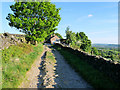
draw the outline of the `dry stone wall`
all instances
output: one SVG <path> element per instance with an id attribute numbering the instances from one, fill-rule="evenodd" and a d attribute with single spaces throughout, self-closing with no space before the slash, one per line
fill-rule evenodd
<path id="1" fill-rule="evenodd" d="M 106 59 L 102 57 L 95 56 L 89 55 L 86 53 L 82 51 L 75 49 L 74 49 L 70 47 L 65 46 L 61 44 L 57 44 L 59 43 L 55 44 L 63 50 L 66 50 L 81 58 L 81 60 L 83 60 L 90 64 L 91 65 L 96 69 L 100 71 L 101 72 L 102 72 L 115 81 L 119 83 L 120 83 L 120 64 L 119 63 L 115 63 L 111 61 L 109 61 Z"/>
<path id="2" fill-rule="evenodd" d="M 18 35 L 14 34 L 4 33 L 5 34 L 1 34 L 0 37 L 0 50 L 5 49 L 3 48 L 7 48 L 11 45 L 17 45 L 17 43 L 26 43 L 26 41 L 24 35 L 20 35 L 16 34 Z"/>

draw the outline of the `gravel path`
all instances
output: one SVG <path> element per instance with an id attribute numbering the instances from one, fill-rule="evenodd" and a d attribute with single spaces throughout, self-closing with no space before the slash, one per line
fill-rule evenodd
<path id="1" fill-rule="evenodd" d="M 53 53 L 55 55 L 57 63 L 56 66 L 57 64 L 56 68 L 56 72 L 58 75 L 58 76 L 55 80 L 55 81 L 57 84 L 56 83 L 55 87 L 60 88 L 92 88 L 89 84 L 80 77 L 71 67 L 67 64 L 62 55 L 60 55 L 60 53 L 58 51 L 54 50 Z"/>
<path id="2" fill-rule="evenodd" d="M 92 88 L 91 86 L 78 75 L 66 62 L 63 57 L 58 51 L 54 50 L 52 50 L 52 52 L 50 48 L 45 48 L 45 49 L 41 56 L 38 57 L 38 58 L 33 64 L 31 68 L 26 74 L 26 78 L 21 84 L 18 88 Z M 55 66 L 51 66 L 51 65 L 46 63 L 49 61 L 45 61 L 44 59 L 46 50 L 47 51 L 51 51 L 54 55 L 56 59 L 56 61 Z M 46 67 L 45 65 L 46 64 Z M 47 85 L 48 84 L 50 85 Z"/>

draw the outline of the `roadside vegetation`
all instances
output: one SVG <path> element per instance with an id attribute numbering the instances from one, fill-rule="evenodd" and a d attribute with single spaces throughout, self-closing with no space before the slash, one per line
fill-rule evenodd
<path id="1" fill-rule="evenodd" d="M 50 64 L 55 63 L 56 63 L 55 57 L 54 57 L 53 53 L 52 53 L 49 51 L 47 51 L 46 54 L 46 61 L 47 59 L 50 63 Z M 51 63 L 51 62 L 52 62 L 53 63 Z"/>
<path id="2" fill-rule="evenodd" d="M 105 47 L 107 48 L 96 47 L 92 47 L 91 42 L 92 44 L 91 40 L 89 40 L 88 36 L 83 32 L 77 32 L 77 33 L 70 31 L 70 29 L 71 28 L 67 27 L 66 32 L 66 44 L 73 48 L 78 49 L 79 49 L 86 52 L 91 55 L 94 55 L 101 56 L 108 59 L 109 60 L 113 60 L 111 61 L 120 63 L 120 52 L 118 51 L 118 47 L 116 48 L 109 48 Z"/>
<path id="3" fill-rule="evenodd" d="M 94 55 L 98 55 L 108 59 L 109 60 L 113 60 L 111 61 L 116 62 L 120 63 L 120 50 L 119 52 L 118 48 L 111 48 L 107 47 L 109 48 L 105 47 L 92 47 L 94 48 L 93 53 Z"/>
<path id="4" fill-rule="evenodd" d="M 94 68 L 86 62 L 77 56 L 72 53 L 62 49 L 62 48 L 55 46 L 54 46 L 64 57 L 67 62 L 71 65 L 71 67 L 75 69 L 75 71 L 79 73 L 79 75 L 83 77 L 89 84 L 95 88 L 120 88 L 119 85 L 105 75 L 99 71 Z"/>
<path id="5" fill-rule="evenodd" d="M 26 72 L 31 68 L 31 66 L 35 60 L 36 60 L 37 56 L 41 54 L 43 50 L 43 48 L 42 44 L 40 44 L 36 46 L 31 45 L 27 44 L 20 44 L 16 45 L 17 46 L 13 45 L 11 46 L 7 49 L 2 50 L 2 88 L 17 88 L 18 86 L 22 81 L 25 77 Z"/>
<path id="6" fill-rule="evenodd" d="M 80 50 L 90 53 L 91 51 L 91 40 L 89 40 L 88 36 L 83 32 L 77 32 L 77 33 L 70 31 L 70 29 L 71 28 L 67 27 L 66 32 L 66 44 L 70 46 L 71 47 L 78 49 L 82 49 Z"/>

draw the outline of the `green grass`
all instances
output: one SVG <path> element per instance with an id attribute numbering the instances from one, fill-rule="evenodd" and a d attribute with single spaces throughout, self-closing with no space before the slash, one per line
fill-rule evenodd
<path id="1" fill-rule="evenodd" d="M 26 72 L 31 68 L 31 66 L 33 63 L 42 52 L 43 51 L 43 47 L 42 44 L 37 45 L 39 46 L 34 46 L 26 44 L 20 44 L 16 46 L 15 45 L 11 46 L 7 49 L 4 49 L 2 52 L 2 88 L 17 88 L 18 86 L 22 81 L 25 77 Z"/>
<path id="2" fill-rule="evenodd" d="M 47 51 L 46 54 L 46 60 L 47 60 L 53 63 L 56 63 L 55 57 L 54 57 L 53 53 L 52 53 L 49 51 Z"/>
<path id="3" fill-rule="evenodd" d="M 68 51 L 56 46 L 54 46 L 63 56 L 67 62 L 71 65 L 71 67 L 75 69 L 76 73 L 77 71 L 79 75 L 83 77 L 83 79 L 84 79 L 92 86 L 94 87 L 92 88 L 120 88 L 120 86 L 112 80 L 99 71 L 94 68 L 86 62 L 79 57 L 70 52 L 68 52 Z"/>

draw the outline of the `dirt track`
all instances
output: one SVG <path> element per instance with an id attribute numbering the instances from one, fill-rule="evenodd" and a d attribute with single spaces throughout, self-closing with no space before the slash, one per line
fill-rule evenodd
<path id="1" fill-rule="evenodd" d="M 54 50 L 51 51 L 51 49 L 47 48 L 45 48 L 44 52 L 42 54 L 34 63 L 31 68 L 27 73 L 26 75 L 26 79 L 23 81 L 19 87 L 20 88 L 91 88 L 91 86 L 78 75 L 66 62 L 63 57 L 58 51 Z M 48 50 L 52 52 L 54 55 L 56 59 L 56 62 L 55 67 L 54 67 L 49 64 L 46 65 L 46 67 L 42 67 L 45 63 L 44 58 L 45 54 L 45 50 L 46 51 Z M 47 68 L 47 72 L 51 72 L 50 73 L 46 73 L 46 70 L 45 68 Z M 42 84 L 46 83 L 45 84 L 45 85 Z M 43 70 L 44 68 L 45 70 Z"/>

